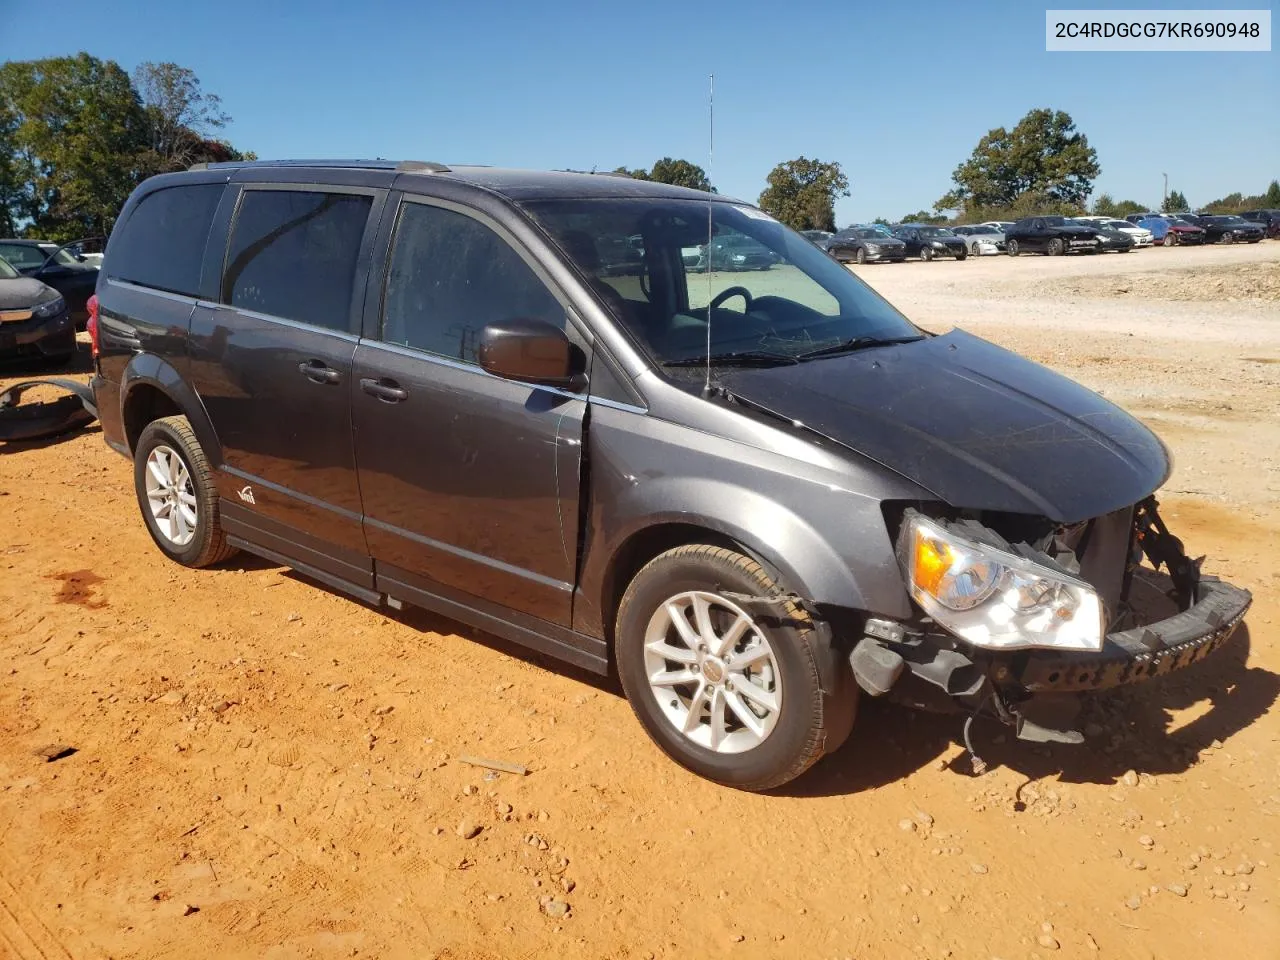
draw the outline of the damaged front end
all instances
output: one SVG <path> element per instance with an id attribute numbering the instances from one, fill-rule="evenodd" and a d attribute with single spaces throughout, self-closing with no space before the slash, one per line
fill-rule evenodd
<path id="1" fill-rule="evenodd" d="M 988 514 L 934 517 L 909 508 L 902 513 L 898 536 L 898 560 L 919 615 L 905 622 L 870 619 L 849 657 L 858 684 L 872 696 L 892 692 L 924 707 L 962 709 L 973 715 L 985 710 L 1014 725 L 1023 740 L 1079 743 L 1083 738 L 1075 727 L 1082 692 L 1130 684 L 1178 670 L 1205 657 L 1230 637 L 1252 603 L 1249 592 L 1204 574 L 1162 522 L 1154 496 L 1137 504 L 1087 521 L 1065 525 L 1022 515 Z"/>

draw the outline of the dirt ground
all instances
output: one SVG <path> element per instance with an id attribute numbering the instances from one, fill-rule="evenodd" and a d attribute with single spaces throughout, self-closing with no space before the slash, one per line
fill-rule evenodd
<path id="1" fill-rule="evenodd" d="M 681 771 L 649 743 L 615 687 L 434 615 L 374 610 L 248 556 L 201 573 L 170 565 L 150 543 L 132 495 L 130 466 L 92 430 L 57 442 L 0 446 L 0 956 L 19 958 L 579 957 L 1134 958 L 1280 955 L 1280 652 L 1280 485 L 1276 459 L 1280 444 L 1280 242 L 1254 246 L 1140 251 L 1124 256 L 974 260 L 860 267 L 857 271 L 927 328 L 961 325 L 1073 376 L 1139 414 L 1170 444 L 1177 464 L 1164 498 L 1166 517 L 1207 569 L 1253 589 L 1256 605 L 1232 644 L 1192 670 L 1096 702 L 1086 747 L 1032 748 L 993 726 L 977 727 L 977 748 L 994 769 L 975 778 L 958 742 L 959 723 L 865 700 L 852 740 L 785 791 L 765 797 L 723 789 Z M 527 765 L 528 776 L 495 775 L 461 761 L 468 753 Z M 52 743 L 77 751 L 51 763 L 34 753 Z"/>

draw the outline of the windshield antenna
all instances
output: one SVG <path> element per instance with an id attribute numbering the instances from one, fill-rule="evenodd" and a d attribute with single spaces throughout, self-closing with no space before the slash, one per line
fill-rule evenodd
<path id="1" fill-rule="evenodd" d="M 712 199 L 710 191 L 714 152 L 714 73 L 710 77 L 709 100 L 709 133 L 707 179 L 708 183 L 707 218 L 707 243 L 705 257 L 705 265 L 707 292 L 706 351 L 705 355 L 706 371 L 703 394 L 709 397 L 711 392 L 711 359 L 712 339 L 711 334 L 712 312 L 712 279 L 711 275 L 713 223 L 712 218 L 713 212 Z"/>

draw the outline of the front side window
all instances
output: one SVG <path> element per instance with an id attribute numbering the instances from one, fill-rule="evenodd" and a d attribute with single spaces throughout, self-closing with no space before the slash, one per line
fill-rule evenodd
<path id="1" fill-rule="evenodd" d="M 520 319 L 543 320 L 563 329 L 567 319 L 562 305 L 512 246 L 485 224 L 454 210 L 417 203 L 405 203 L 401 208 L 385 290 L 381 339 L 463 362 L 476 364 L 481 332 L 486 325 Z M 610 247 L 609 270 L 619 270 L 619 261 L 629 262 L 619 251 L 632 249 L 625 241 Z"/>
<path id="2" fill-rule="evenodd" d="M 206 243 L 213 218 L 224 189 L 223 184 L 193 184 L 157 190 L 144 196 L 135 207 L 126 222 L 115 228 L 103 266 L 109 277 L 172 293 L 193 297 L 198 295 Z"/>
<path id="3" fill-rule="evenodd" d="M 0 243 L 0 256 L 19 269 L 26 269 L 40 267 L 46 257 L 37 246 L 25 244 L 6 244 Z"/>
<path id="4" fill-rule="evenodd" d="M 712 355 L 751 353 L 773 355 L 785 361 L 860 337 L 895 338 L 921 336 L 919 331 L 853 274 L 796 233 L 756 209 L 731 203 L 662 198 L 529 201 L 524 207 L 547 230 L 607 305 L 616 319 L 657 363 L 680 365 L 706 356 L 709 324 Z M 644 257 L 637 275 L 613 276 L 602 270 L 598 251 L 614 237 L 640 235 Z"/>
<path id="5" fill-rule="evenodd" d="M 0 256 L 0 279 L 16 279 L 22 275 L 4 259 Z"/>
<path id="6" fill-rule="evenodd" d="M 231 234 L 222 287 L 222 301 L 235 307 L 335 330 L 350 330 L 352 292 L 358 256 L 372 200 L 369 195 L 305 191 L 248 189 L 244 192 Z"/>

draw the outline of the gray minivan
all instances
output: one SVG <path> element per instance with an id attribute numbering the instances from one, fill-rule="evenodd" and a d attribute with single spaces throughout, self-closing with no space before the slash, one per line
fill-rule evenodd
<path id="1" fill-rule="evenodd" d="M 841 265 L 755 207 L 715 195 L 620 177 L 377 161 L 216 164 L 145 181 L 127 202 L 108 246 L 90 322 L 96 371 L 93 385 L 107 443 L 133 460 L 138 504 L 155 543 L 174 561 L 199 568 L 245 549 L 374 605 L 417 604 L 603 674 L 614 668 L 641 724 L 670 756 L 703 776 L 744 789 L 768 789 L 794 778 L 849 735 L 859 692 L 1000 717 L 1027 739 L 1079 740 L 1067 708 L 1081 692 L 1133 682 L 1188 665 L 1226 640 L 1247 610 L 1250 594 L 1203 574 L 1161 522 L 1153 495 L 1171 469 L 1165 448 L 1144 426 L 1091 391 L 961 330 L 936 336 L 916 326 Z M 774 258 L 768 271 L 688 270 L 681 250 L 715 242 L 762 245 Z M 600 253 L 628 243 L 639 262 L 619 272 Z"/>

